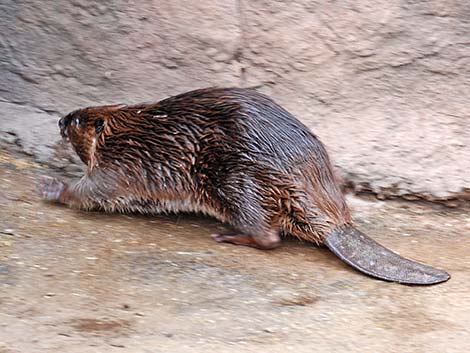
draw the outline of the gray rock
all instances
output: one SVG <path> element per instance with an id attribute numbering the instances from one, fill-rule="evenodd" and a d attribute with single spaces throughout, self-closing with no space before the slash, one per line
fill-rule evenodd
<path id="1" fill-rule="evenodd" d="M 47 162 L 53 155 L 53 148 L 60 138 L 57 125 L 58 117 L 37 109 L 22 105 L 2 102 L 0 102 L 0 131 L 4 137 L 2 140 L 8 143 L 14 143 L 18 144 L 22 147 L 23 151 L 33 156 L 40 162 Z M 5 136 L 10 136 L 10 138 L 5 138 Z"/>
<path id="2" fill-rule="evenodd" d="M 441 0 L 419 1 L 378 0 L 320 2 L 303 0 L 283 1 L 151 1 L 141 2 L 120 0 L 101 4 L 88 0 L 66 2 L 22 1 L 5 0 L 0 7 L 0 100 L 4 102 L 0 114 L 0 129 L 2 140 L 18 140 L 27 152 L 56 164 L 50 144 L 58 139 L 54 119 L 80 106 L 108 103 L 154 101 L 176 93 L 207 86 L 257 86 L 305 122 L 326 144 L 347 183 L 357 190 L 371 191 L 383 198 L 396 196 L 441 199 L 468 196 L 470 188 L 470 109 L 468 102 L 470 86 L 470 3 L 463 0 L 448 2 Z"/>

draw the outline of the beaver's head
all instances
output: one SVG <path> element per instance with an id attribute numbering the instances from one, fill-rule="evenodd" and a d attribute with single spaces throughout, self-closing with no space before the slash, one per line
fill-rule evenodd
<path id="1" fill-rule="evenodd" d="M 70 141 L 74 149 L 82 161 L 86 164 L 91 160 L 95 151 L 97 141 L 100 135 L 103 131 L 106 125 L 109 112 L 107 107 L 88 108 L 80 109 L 70 113 L 59 120 L 60 133 L 64 140 Z"/>

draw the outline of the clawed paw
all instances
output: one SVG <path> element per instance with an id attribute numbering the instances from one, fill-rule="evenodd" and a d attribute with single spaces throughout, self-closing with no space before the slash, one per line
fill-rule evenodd
<path id="1" fill-rule="evenodd" d="M 217 242 L 225 242 L 226 240 L 224 235 L 220 234 L 211 234 L 211 238 Z"/>
<path id="2" fill-rule="evenodd" d="M 39 196 L 46 200 L 51 201 L 58 201 L 62 192 L 66 189 L 66 184 L 59 180 L 51 177 L 44 176 L 39 179 L 38 185 Z"/>

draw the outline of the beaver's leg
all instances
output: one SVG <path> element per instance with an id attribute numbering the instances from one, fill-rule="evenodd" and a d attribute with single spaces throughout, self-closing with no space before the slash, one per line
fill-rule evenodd
<path id="1" fill-rule="evenodd" d="M 91 209 L 98 208 L 112 198 L 112 194 L 114 194 L 115 187 L 111 187 L 112 183 L 108 185 L 98 182 L 97 176 L 85 176 L 75 183 L 68 184 L 52 177 L 41 177 L 38 186 L 38 190 L 41 197 L 48 201 L 55 202 L 68 205 L 68 206 L 86 209 Z"/>
<path id="2" fill-rule="evenodd" d="M 215 241 L 220 242 L 231 243 L 237 245 L 241 245 L 253 247 L 266 250 L 271 249 L 278 248 L 281 244 L 281 239 L 277 231 L 268 231 L 264 233 L 244 234 L 213 234 L 212 237 Z"/>
<path id="3" fill-rule="evenodd" d="M 253 197 L 248 200 L 240 198 L 238 202 L 226 203 L 232 207 L 225 210 L 225 212 L 228 216 L 226 219 L 233 227 L 237 232 L 229 234 L 215 234 L 211 236 L 216 242 L 222 242 L 253 247 L 260 249 L 273 249 L 281 246 L 281 239 L 279 234 L 279 230 L 272 226 L 266 210 L 261 205 L 261 203 Z M 247 205 L 247 207 L 241 207 L 238 205 Z"/>

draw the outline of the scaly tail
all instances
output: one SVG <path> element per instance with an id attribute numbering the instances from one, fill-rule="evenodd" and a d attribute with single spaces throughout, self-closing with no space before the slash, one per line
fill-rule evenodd
<path id="1" fill-rule="evenodd" d="M 370 276 L 384 280 L 406 284 L 427 285 L 435 284 L 447 281 L 451 277 L 447 272 L 437 269 L 406 259 L 386 248 L 353 227 L 349 226 L 334 231 L 327 236 L 324 242 L 331 251 L 337 255 L 340 259 L 354 268 Z"/>

